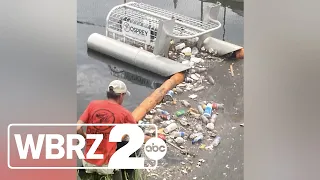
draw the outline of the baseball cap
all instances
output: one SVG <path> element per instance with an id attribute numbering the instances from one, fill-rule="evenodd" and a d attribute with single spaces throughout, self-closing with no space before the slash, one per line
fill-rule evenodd
<path id="1" fill-rule="evenodd" d="M 123 82 L 119 80 L 115 80 L 111 82 L 108 87 L 108 92 L 110 89 L 110 87 L 112 87 L 114 92 L 118 94 L 125 93 L 130 96 L 131 94 L 127 89 L 127 88 L 124 82 Z"/>

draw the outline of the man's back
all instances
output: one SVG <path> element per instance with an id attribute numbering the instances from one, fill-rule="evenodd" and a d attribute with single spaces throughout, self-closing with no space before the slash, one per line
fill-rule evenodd
<path id="1" fill-rule="evenodd" d="M 106 100 L 95 100 L 89 103 L 87 108 L 81 116 L 80 118 L 84 123 L 91 124 L 115 124 L 132 123 L 136 123 L 133 118 L 130 112 L 120 105 L 116 103 Z M 98 160 L 87 159 L 84 161 L 100 166 L 108 163 L 110 158 L 115 152 L 117 147 L 117 143 L 109 142 L 109 135 L 111 130 L 114 126 L 88 126 L 86 132 L 88 134 L 103 134 L 104 138 L 97 149 L 95 154 L 104 154 L 104 159 L 96 159 Z M 87 139 L 86 142 L 85 155 L 92 145 L 95 140 Z"/>

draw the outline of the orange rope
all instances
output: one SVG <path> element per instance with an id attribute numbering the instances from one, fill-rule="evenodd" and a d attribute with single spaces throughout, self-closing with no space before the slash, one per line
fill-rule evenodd
<path id="1" fill-rule="evenodd" d="M 174 87 L 184 81 L 184 74 L 182 73 L 175 73 L 171 78 L 167 80 L 157 89 L 139 105 L 132 113 L 133 118 L 137 121 L 142 120 L 144 116 L 160 102 L 161 102 L 164 97 L 168 91 L 174 88 Z"/>

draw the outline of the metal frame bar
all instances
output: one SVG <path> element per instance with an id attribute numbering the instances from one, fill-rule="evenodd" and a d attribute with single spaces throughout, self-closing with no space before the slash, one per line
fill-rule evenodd
<path id="1" fill-rule="evenodd" d="M 188 36 L 180 36 L 172 34 L 171 33 L 167 34 L 170 37 L 180 39 L 186 39 L 198 37 L 212 32 L 217 29 L 221 27 L 221 23 L 218 21 L 212 18 L 209 18 L 211 21 L 217 24 L 217 27 L 212 28 L 208 30 L 203 29 L 186 23 L 179 21 L 175 20 L 175 23 L 179 25 L 184 26 L 197 31 L 200 31 L 200 33 L 198 33 Z M 108 21 L 111 15 L 116 9 L 124 7 L 127 8 L 135 10 L 146 14 L 150 14 L 152 16 L 163 19 L 167 20 L 171 20 L 170 18 L 163 16 L 159 14 L 142 9 L 132 6 L 130 5 L 135 4 L 137 3 L 135 2 L 129 2 L 124 4 L 123 4 L 113 7 L 108 14 L 106 18 L 106 36 L 108 33 L 108 25 Z M 117 32 L 112 32 L 114 33 L 119 33 Z M 109 30 L 111 32 L 113 31 L 111 30 Z"/>

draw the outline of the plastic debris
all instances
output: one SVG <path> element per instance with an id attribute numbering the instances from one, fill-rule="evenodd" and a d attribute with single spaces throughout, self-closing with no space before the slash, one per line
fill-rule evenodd
<path id="1" fill-rule="evenodd" d="M 196 127 L 195 127 L 198 132 L 204 131 L 203 130 L 203 129 L 201 125 L 199 124 L 197 124 Z"/>
<path id="2" fill-rule="evenodd" d="M 180 94 L 181 93 L 183 93 L 183 90 L 181 88 L 177 87 L 173 90 L 176 92 Z"/>
<path id="3" fill-rule="evenodd" d="M 146 114 L 145 119 L 149 120 L 153 118 L 153 115 L 147 115 Z"/>
<path id="4" fill-rule="evenodd" d="M 158 133 L 161 134 L 165 133 L 164 132 L 164 128 L 160 128 L 159 130 L 158 128 Z"/>
<path id="5" fill-rule="evenodd" d="M 217 136 L 213 141 L 211 145 L 214 147 L 218 146 L 220 144 L 221 138 L 220 136 Z"/>
<path id="6" fill-rule="evenodd" d="M 210 130 L 214 130 L 215 127 L 213 123 L 209 123 L 206 125 L 206 129 L 207 128 Z"/>
<path id="7" fill-rule="evenodd" d="M 176 50 L 180 50 L 184 48 L 186 46 L 185 43 L 182 43 L 176 46 L 175 47 Z"/>
<path id="8" fill-rule="evenodd" d="M 192 90 L 195 92 L 197 92 L 205 89 L 205 87 L 203 86 L 199 86 L 201 87 L 198 87 Z"/>
<path id="9" fill-rule="evenodd" d="M 200 134 L 192 140 L 192 144 L 194 144 L 198 142 L 201 142 L 203 140 L 204 136 L 201 134 Z"/>
<path id="10" fill-rule="evenodd" d="M 169 133 L 175 130 L 176 128 L 177 130 L 177 126 L 178 127 L 176 123 L 171 123 L 173 124 L 168 125 L 164 130 L 165 133 Z"/>
<path id="11" fill-rule="evenodd" d="M 190 61 L 195 63 L 199 63 L 203 60 L 201 58 L 193 57 L 191 57 Z M 196 72 L 195 70 L 194 73 Z"/>
<path id="12" fill-rule="evenodd" d="M 185 48 L 180 52 L 185 53 L 191 53 L 192 51 L 190 47 L 187 47 Z"/>
<path id="13" fill-rule="evenodd" d="M 193 47 L 191 51 L 193 56 L 194 55 L 195 55 L 199 53 L 199 51 L 197 47 Z"/>
<path id="14" fill-rule="evenodd" d="M 180 171 L 184 174 L 187 174 L 188 172 L 187 171 L 183 169 L 183 170 Z"/>
<path id="15" fill-rule="evenodd" d="M 185 120 L 182 119 L 179 121 L 182 126 L 187 126 L 188 124 L 189 123 Z"/>
<path id="16" fill-rule="evenodd" d="M 207 123 L 210 121 L 208 119 L 205 115 L 201 115 L 200 117 L 202 121 L 202 122 Z"/>
<path id="17" fill-rule="evenodd" d="M 164 98 L 164 102 L 169 101 L 173 101 L 174 90 L 173 92 L 173 90 L 169 90 L 165 96 Z"/>
<path id="18" fill-rule="evenodd" d="M 194 134 L 190 134 L 189 138 L 192 139 L 196 138 L 198 136 L 203 134 L 201 133 L 192 133 Z"/>
<path id="19" fill-rule="evenodd" d="M 210 119 L 210 122 L 214 124 L 215 124 L 216 120 L 218 115 L 216 113 L 212 115 Z"/>
<path id="20" fill-rule="evenodd" d="M 205 149 L 206 145 L 205 144 L 201 144 L 199 148 L 200 149 Z"/>
<path id="21" fill-rule="evenodd" d="M 170 115 L 162 114 L 159 116 L 164 120 L 170 120 Z"/>
<path id="22" fill-rule="evenodd" d="M 183 132 L 174 132 L 173 131 L 172 136 L 176 138 L 177 137 L 184 137 L 185 135 L 185 133 Z"/>
<path id="23" fill-rule="evenodd" d="M 184 143 L 184 139 L 181 137 L 177 137 L 175 140 L 175 142 L 179 145 L 183 144 Z"/>
<path id="24" fill-rule="evenodd" d="M 183 109 L 182 109 L 178 111 L 174 114 L 178 117 L 182 116 L 187 112 Z"/>
<path id="25" fill-rule="evenodd" d="M 200 114 L 203 114 L 204 112 L 204 110 L 201 105 L 198 105 L 197 108 Z"/>
<path id="26" fill-rule="evenodd" d="M 188 101 L 184 100 L 181 100 L 181 103 L 186 107 L 191 107 L 191 105 Z"/>
<path id="27" fill-rule="evenodd" d="M 192 94 L 188 96 L 189 98 L 193 99 L 197 98 L 197 95 L 193 94 Z"/>
<path id="28" fill-rule="evenodd" d="M 232 63 L 230 66 L 230 71 L 232 76 L 234 76 L 233 65 Z"/>
<path id="29" fill-rule="evenodd" d="M 212 76 L 209 75 L 207 78 L 210 83 L 210 84 L 214 85 L 215 83 L 215 82 Z"/>
<path id="30" fill-rule="evenodd" d="M 211 117 L 212 113 L 212 104 L 210 103 L 208 103 L 204 111 L 203 115 L 208 118 Z"/>
<path id="31" fill-rule="evenodd" d="M 219 110 L 220 109 L 224 109 L 224 104 L 212 103 L 212 109 Z"/>
<path id="32" fill-rule="evenodd" d="M 216 63 L 221 66 L 227 63 L 219 63 L 225 60 L 215 56 L 217 51 L 211 48 L 207 49 L 203 47 L 200 49 L 196 47 L 196 38 L 181 40 L 177 45 L 171 40 L 169 50 L 167 56 L 168 58 L 191 67 L 186 72 L 184 81 L 168 92 L 162 102 L 155 110 L 151 110 L 140 123 L 146 124 L 147 123 L 157 124 L 159 128 L 158 133 L 163 134 L 167 136 L 167 143 L 171 143 L 175 146 L 179 148 L 181 152 L 191 158 L 191 155 L 187 153 L 191 150 L 213 150 L 220 144 L 221 138 L 217 132 L 224 128 L 219 126 L 215 127 L 218 115 L 217 111 L 225 109 L 223 104 L 212 102 L 214 97 L 215 99 L 221 89 L 213 88 L 218 80 L 218 76 L 214 76 L 207 71 L 212 68 L 212 65 L 216 66 Z M 186 174 L 192 171 L 188 164 L 195 164 L 199 169 L 204 162 L 203 158 L 194 163 L 190 159 L 186 159 L 172 169 L 158 175 L 164 176 L 170 179 L 172 173 L 176 172 Z M 200 93 L 207 90 L 215 90 L 214 94 Z M 145 133 L 154 133 L 155 130 L 149 129 L 143 129 Z M 229 72 L 233 77 L 233 68 L 231 63 Z M 169 112 L 161 109 L 161 105 L 166 108 L 169 106 Z M 233 84 L 230 91 L 235 91 L 236 84 Z M 194 146 L 189 147 L 190 140 Z M 239 91 L 234 94 L 239 96 Z M 162 163 L 164 168 L 167 163 Z M 201 179 L 194 176 L 193 179 Z M 244 123 L 239 126 L 245 127 Z M 224 98 L 222 102 L 227 102 Z M 181 175 L 176 178 L 181 179 Z M 238 68 L 235 74 L 239 72 Z M 186 95 L 189 99 L 185 99 Z M 227 164 L 226 168 L 230 167 Z M 226 78 L 227 76 L 222 74 Z M 197 102 L 191 102 L 193 100 Z M 235 127 L 231 127 L 233 130 Z M 201 145 L 195 145 L 199 143 Z M 224 151 L 221 155 L 225 153 Z"/>
<path id="33" fill-rule="evenodd" d="M 198 81 L 196 80 L 200 80 L 198 79 L 201 77 L 196 74 L 191 74 L 191 77 L 192 79 Z"/>

